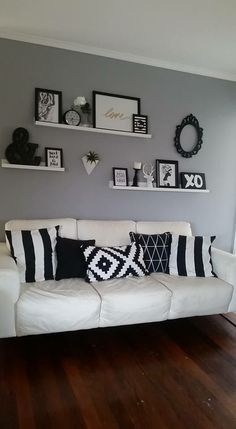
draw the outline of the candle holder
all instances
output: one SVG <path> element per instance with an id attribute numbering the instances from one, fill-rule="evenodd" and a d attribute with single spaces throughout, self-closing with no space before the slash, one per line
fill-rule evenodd
<path id="1" fill-rule="evenodd" d="M 134 176 L 132 186 L 134 187 L 138 187 L 138 174 L 140 170 L 141 169 L 133 168 L 134 172 Z"/>

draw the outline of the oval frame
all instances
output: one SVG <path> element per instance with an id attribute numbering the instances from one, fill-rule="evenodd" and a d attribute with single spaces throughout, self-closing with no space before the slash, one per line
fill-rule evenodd
<path id="1" fill-rule="evenodd" d="M 183 119 L 180 125 L 176 126 L 176 132 L 174 140 L 177 151 L 181 155 L 186 158 L 191 158 L 192 156 L 197 154 L 201 148 L 203 142 L 202 138 L 203 134 L 203 128 L 200 127 L 197 119 L 194 115 L 190 114 Z M 193 149 L 189 151 L 185 151 L 181 145 L 180 139 L 183 128 L 188 125 L 192 125 L 195 129 L 197 134 L 197 142 Z"/>

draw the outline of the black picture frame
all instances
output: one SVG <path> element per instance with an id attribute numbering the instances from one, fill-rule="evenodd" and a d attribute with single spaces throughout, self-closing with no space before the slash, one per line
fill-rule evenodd
<path id="1" fill-rule="evenodd" d="M 148 132 L 148 117 L 147 115 L 133 114 L 133 133 L 142 134 L 147 134 Z"/>
<path id="2" fill-rule="evenodd" d="M 97 91 L 93 91 L 93 127 L 95 128 L 104 129 L 123 132 L 133 132 L 133 114 L 140 114 L 140 107 L 141 103 L 140 98 L 117 94 L 103 92 Z M 113 103 L 117 103 L 117 111 L 114 110 Z M 123 105 L 124 111 L 122 111 L 122 100 L 124 101 Z"/>
<path id="3" fill-rule="evenodd" d="M 113 167 L 113 182 L 114 186 L 128 186 L 129 182 L 128 181 L 128 169 L 126 168 L 117 167 Z M 120 175 L 122 171 L 124 175 L 124 176 L 123 185 L 121 178 L 119 182 L 119 180 L 117 180 L 117 174 L 120 170 Z"/>
<path id="4" fill-rule="evenodd" d="M 40 122 L 61 123 L 62 121 L 62 92 L 54 90 L 39 88 L 35 88 L 35 120 Z"/>
<path id="5" fill-rule="evenodd" d="M 156 181 L 157 187 L 162 188 L 178 188 L 179 186 L 178 161 L 170 160 L 156 160 Z M 165 165 L 167 167 L 169 167 L 164 169 Z"/>
<path id="6" fill-rule="evenodd" d="M 180 174 L 180 178 L 181 186 L 183 189 L 191 189 L 195 190 L 206 189 L 206 186 L 205 173 L 182 172 L 181 172 Z"/>
<path id="7" fill-rule="evenodd" d="M 45 149 L 45 164 L 47 167 L 54 168 L 63 168 L 63 151 L 61 148 L 47 147 Z M 58 158 L 58 154 L 59 154 L 59 158 Z M 57 158 L 58 160 L 58 162 L 57 163 Z M 54 156 L 53 154 L 54 152 Z"/>
<path id="8" fill-rule="evenodd" d="M 179 154 L 185 158 L 191 158 L 192 156 L 197 154 L 201 148 L 203 143 L 203 128 L 201 128 L 197 119 L 193 114 L 190 114 L 183 119 L 180 125 L 176 126 L 176 131 L 174 140 L 176 149 Z M 196 132 L 197 137 L 196 142 L 193 147 L 192 150 L 187 151 L 182 147 L 181 142 L 181 134 L 185 126 L 186 126 L 189 125 L 193 126 Z"/>

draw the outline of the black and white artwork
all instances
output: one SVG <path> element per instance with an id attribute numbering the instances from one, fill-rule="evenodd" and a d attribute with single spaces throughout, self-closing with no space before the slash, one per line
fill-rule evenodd
<path id="1" fill-rule="evenodd" d="M 182 172 L 181 174 L 180 172 L 181 186 L 182 188 L 187 189 L 206 189 L 205 173 L 198 173 Z"/>
<path id="2" fill-rule="evenodd" d="M 127 168 L 118 168 L 114 167 L 113 170 L 113 182 L 114 186 L 128 186 L 128 172 Z"/>
<path id="3" fill-rule="evenodd" d="M 107 93 L 93 91 L 93 127 L 98 128 L 112 130 L 116 131 L 133 132 L 133 114 L 140 114 L 140 98 Z"/>
<path id="4" fill-rule="evenodd" d="M 58 91 L 50 90 L 46 89 L 36 88 L 35 91 L 35 120 L 40 121 L 56 123 L 61 123 L 62 105 L 62 92 Z"/>
<path id="5" fill-rule="evenodd" d="M 148 130 L 148 119 L 147 115 L 138 115 L 134 114 L 133 117 L 133 131 L 134 133 L 147 134 Z"/>
<path id="6" fill-rule="evenodd" d="M 49 147 L 45 148 L 45 163 L 47 167 L 58 168 L 62 168 L 63 166 L 63 152 L 61 148 L 47 148 Z"/>
<path id="7" fill-rule="evenodd" d="M 164 187 L 174 188 L 178 187 L 178 163 L 177 161 L 167 160 L 156 160 L 156 170 L 157 178 L 156 176 L 157 186 L 160 187 L 166 188 Z"/>

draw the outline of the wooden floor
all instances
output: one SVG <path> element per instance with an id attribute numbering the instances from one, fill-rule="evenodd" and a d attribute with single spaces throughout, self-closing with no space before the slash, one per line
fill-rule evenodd
<path id="1" fill-rule="evenodd" d="M 126 327 L 103 329 L 71 333 L 0 340 L 0 429 L 6 429 L 52 429 L 131 429 L 166 429 L 231 429 L 236 428 L 236 327 L 221 316 L 213 316 Z"/>

